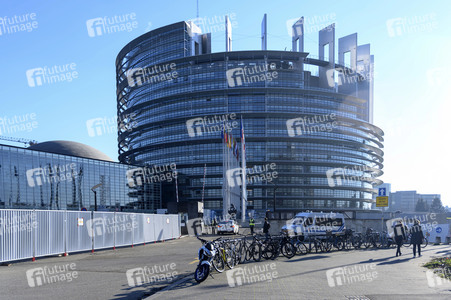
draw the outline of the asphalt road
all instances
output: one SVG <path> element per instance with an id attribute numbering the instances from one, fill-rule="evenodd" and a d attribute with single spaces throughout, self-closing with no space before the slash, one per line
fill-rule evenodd
<path id="1" fill-rule="evenodd" d="M 136 299 L 140 299 L 151 294 L 182 277 L 193 273 L 196 265 L 190 263 L 195 259 L 200 243 L 195 239 L 185 237 L 175 240 L 131 247 L 77 254 L 61 257 L 39 258 L 34 262 L 29 261 L 11 264 L 10 266 L 0 266 L 0 299 Z M 130 286 L 128 281 L 127 270 L 147 267 L 150 273 L 166 275 L 170 272 L 171 276 L 157 276 L 151 277 L 141 285 L 135 286 Z M 28 281 L 27 272 L 33 273 L 32 269 L 46 268 L 44 279 L 40 276 L 43 272 L 39 269 L 35 273 L 35 277 Z M 174 271 L 177 272 L 175 280 L 172 276 Z M 77 276 L 71 276 L 75 270 Z M 45 284 L 39 285 L 43 280 Z M 31 288 L 29 283 L 34 284 Z M 58 275 L 58 279 L 54 275 Z"/>
<path id="2" fill-rule="evenodd" d="M 170 290 L 159 292 L 148 299 L 326 299 L 451 299 L 451 283 L 447 281 L 441 281 L 433 276 L 428 278 L 427 269 L 421 266 L 434 256 L 451 255 L 451 247 L 447 245 L 437 246 L 430 246 L 423 249 L 422 257 L 413 258 L 412 249 L 404 248 L 402 257 L 394 257 L 395 249 L 365 250 L 311 254 L 304 256 L 296 256 L 290 260 L 281 257 L 274 261 L 265 261 L 237 266 L 232 270 L 221 273 L 212 272 L 214 278 L 210 277 L 203 283 L 197 284 L 191 276 L 172 286 Z"/>
<path id="3" fill-rule="evenodd" d="M 205 282 L 198 284 L 194 282 L 192 275 L 196 267 L 196 256 L 200 244 L 195 238 L 186 237 L 176 240 L 142 246 L 77 254 L 66 257 L 41 258 L 34 262 L 27 261 L 0 267 L 0 299 L 139 299 L 147 297 L 151 299 L 319 299 L 451 299 L 451 284 L 446 281 L 431 287 L 426 274 L 426 269 L 420 266 L 433 256 L 446 254 L 451 256 L 451 245 L 429 246 L 423 250 L 423 257 L 412 259 L 411 249 L 405 249 L 402 258 L 394 257 L 395 250 L 365 250 L 311 254 L 295 257 L 290 260 L 281 257 L 274 261 L 268 261 L 239 265 L 232 270 L 220 274 L 215 272 Z M 340 276 L 339 271 L 344 270 L 345 274 Z"/>

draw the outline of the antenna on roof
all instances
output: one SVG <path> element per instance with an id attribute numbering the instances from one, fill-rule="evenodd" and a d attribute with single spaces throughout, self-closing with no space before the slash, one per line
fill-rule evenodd
<path id="1" fill-rule="evenodd" d="M 197 14 L 196 18 L 199 18 L 199 0 L 197 0 Z"/>

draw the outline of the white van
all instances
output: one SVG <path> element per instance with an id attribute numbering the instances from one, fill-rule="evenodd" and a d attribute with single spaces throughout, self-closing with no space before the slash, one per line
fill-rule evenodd
<path id="1" fill-rule="evenodd" d="M 344 233 L 345 229 L 345 220 L 343 214 L 330 212 L 331 213 L 303 212 L 304 213 L 299 213 L 292 219 L 288 221 L 282 228 L 282 232 L 286 233 L 290 235 L 301 235 L 305 236 L 314 235 L 326 235 L 327 230 L 335 234 Z"/>

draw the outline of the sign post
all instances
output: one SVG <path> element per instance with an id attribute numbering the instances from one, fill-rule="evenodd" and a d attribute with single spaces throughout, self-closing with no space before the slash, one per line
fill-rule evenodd
<path id="1" fill-rule="evenodd" d="M 378 195 L 376 198 L 376 207 L 381 207 L 381 212 L 382 216 L 381 221 L 382 219 L 382 226 L 381 231 L 385 230 L 384 229 L 383 225 L 384 223 L 384 209 L 383 211 L 382 207 L 388 207 L 388 196 L 386 196 L 386 189 L 385 187 L 383 188 L 379 188 L 378 191 Z"/>

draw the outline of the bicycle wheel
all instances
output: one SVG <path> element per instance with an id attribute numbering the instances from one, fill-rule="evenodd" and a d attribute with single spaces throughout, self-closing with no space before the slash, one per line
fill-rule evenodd
<path id="1" fill-rule="evenodd" d="M 236 264 L 235 258 L 235 254 L 233 250 L 229 249 L 228 249 L 226 250 L 225 251 L 225 257 L 227 266 L 231 269 L 233 269 Z"/>
<path id="2" fill-rule="evenodd" d="M 267 244 L 263 246 L 262 253 L 263 258 L 267 259 L 267 260 L 272 258 L 274 254 L 274 248 L 272 244 Z"/>
<path id="3" fill-rule="evenodd" d="M 322 241 L 321 244 L 321 248 L 322 252 L 329 252 L 333 249 L 332 248 L 333 243 L 329 240 L 325 240 L 327 241 Z"/>
<path id="4" fill-rule="evenodd" d="M 253 254 L 252 258 L 253 258 L 255 262 L 257 262 L 261 261 L 262 255 L 261 245 L 256 243 L 253 246 L 253 251 L 252 249 Z"/>
<path id="5" fill-rule="evenodd" d="M 236 252 L 237 256 L 237 264 L 241 264 L 245 262 L 246 256 L 246 249 L 243 243 L 241 242 L 238 247 Z"/>
<path id="6" fill-rule="evenodd" d="M 340 251 L 344 249 L 344 244 L 342 240 L 338 240 L 334 245 L 337 250 Z"/>
<path id="7" fill-rule="evenodd" d="M 304 255 L 308 253 L 308 249 L 306 245 L 301 242 L 297 242 L 296 245 L 296 254 L 299 255 Z"/>
<path id="8" fill-rule="evenodd" d="M 359 250 L 362 244 L 362 241 L 360 236 L 354 236 L 352 239 L 352 243 L 353 247 L 357 250 L 358 248 Z"/>
<path id="9" fill-rule="evenodd" d="M 380 249 L 382 246 L 381 238 L 379 237 L 374 237 L 373 240 L 373 244 L 375 248 Z"/>
<path id="10" fill-rule="evenodd" d="M 421 248 L 425 248 L 428 244 L 428 239 L 427 238 L 423 238 L 423 243 L 421 244 Z"/>
<path id="11" fill-rule="evenodd" d="M 281 251 L 284 256 L 290 259 L 290 258 L 294 257 L 296 253 L 296 249 L 292 243 L 288 242 L 285 242 L 281 247 Z"/>
<path id="12" fill-rule="evenodd" d="M 343 246 L 345 250 L 351 250 L 353 246 L 353 243 L 352 242 L 349 238 L 345 240 Z"/>
<path id="13" fill-rule="evenodd" d="M 221 254 L 218 252 L 221 250 L 218 250 L 218 251 L 213 259 L 212 264 L 214 268 L 217 272 L 222 273 L 225 269 L 225 264 L 223 259 L 222 258 Z"/>
<path id="14" fill-rule="evenodd" d="M 409 247 L 413 244 L 411 244 L 411 239 L 410 234 L 403 242 L 403 246 L 405 247 Z"/>
<path id="15" fill-rule="evenodd" d="M 372 242 L 370 238 L 366 238 L 363 242 L 363 245 L 367 250 L 370 246 L 371 248 Z"/>

